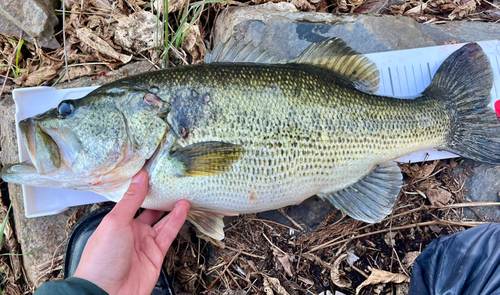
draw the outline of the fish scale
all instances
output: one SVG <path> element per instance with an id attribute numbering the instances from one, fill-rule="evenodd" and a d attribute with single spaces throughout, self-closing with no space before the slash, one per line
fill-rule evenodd
<path id="1" fill-rule="evenodd" d="M 144 205 L 149 208 L 158 209 L 168 206 L 182 197 L 190 201 L 192 206 L 215 212 L 220 211 L 237 214 L 263 211 L 298 203 L 307 197 L 321 192 L 338 190 L 351 185 L 372 170 L 374 166 L 423 148 L 444 146 L 450 123 L 448 116 L 439 103 L 431 99 L 405 100 L 370 95 L 347 86 L 338 76 L 326 70 L 310 66 L 286 65 L 265 66 L 259 65 L 218 64 L 204 67 L 185 67 L 157 74 L 143 75 L 140 82 L 158 86 L 158 96 L 167 101 L 182 93 L 190 96 L 193 89 L 202 96 L 210 92 L 211 100 L 198 116 L 195 129 L 191 131 L 185 141 L 185 145 L 211 141 L 228 142 L 241 145 L 246 153 L 240 160 L 233 164 L 230 171 L 219 175 L 188 178 L 180 178 L 172 175 L 170 155 L 155 160 L 156 164 L 149 172 L 151 176 L 149 197 Z M 215 120 L 211 114 L 215 108 L 218 114 Z M 161 81 L 170 81 L 163 87 L 159 86 Z M 190 91 L 177 91 L 185 87 Z M 186 97 L 181 97 L 180 101 L 187 101 Z"/>

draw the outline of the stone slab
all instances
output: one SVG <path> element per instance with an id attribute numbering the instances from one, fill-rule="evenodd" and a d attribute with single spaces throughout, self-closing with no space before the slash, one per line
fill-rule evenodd
<path id="1" fill-rule="evenodd" d="M 19 37 L 22 31 L 20 28 L 10 22 L 2 15 L 0 15 L 0 32 L 3 34 L 10 36 Z M 46 41 L 37 44 L 42 48 L 57 49 L 61 46 L 57 40 L 53 37 L 52 38 Z M 34 43 L 34 39 L 30 36 L 24 33 L 23 38 L 23 39 L 31 43 Z"/>
<path id="2" fill-rule="evenodd" d="M 55 14 L 53 7 L 53 3 L 49 0 L 0 0 L 0 14 L 13 24 L 20 28 L 32 37 L 36 39 L 40 42 L 45 42 L 53 39 L 54 28 L 58 23 L 58 19 Z"/>
<path id="3" fill-rule="evenodd" d="M 465 184 L 467 191 L 465 195 L 468 201 L 477 202 L 500 202 L 500 169 L 494 165 L 469 160 L 465 160 L 464 162 L 455 173 L 459 173 L 464 171 L 466 167 L 470 167 L 474 172 L 467 177 Z M 464 216 L 468 219 L 483 221 L 500 222 L 500 206 L 487 206 L 485 207 L 473 207 L 474 212 L 468 208 L 464 208 Z"/>
<path id="4" fill-rule="evenodd" d="M 225 10 L 219 17 L 215 27 L 215 42 L 221 41 L 226 42 L 230 36 L 234 35 L 242 40 L 253 40 L 257 43 L 262 41 L 261 46 L 280 58 L 288 58 L 297 56 L 313 42 L 329 37 L 338 37 L 342 39 L 354 49 L 361 53 L 371 53 L 442 45 L 450 41 L 463 42 L 470 42 L 500 39 L 500 24 L 477 22 L 449 22 L 445 24 L 420 24 L 408 17 L 399 16 L 361 14 L 340 14 L 295 12 L 292 8 L 284 9 L 282 4 L 278 5 L 270 2 L 265 5 L 246 7 L 231 7 Z"/>

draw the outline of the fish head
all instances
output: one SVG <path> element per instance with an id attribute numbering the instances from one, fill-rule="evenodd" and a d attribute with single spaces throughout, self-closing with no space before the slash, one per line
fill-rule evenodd
<path id="1" fill-rule="evenodd" d="M 154 93 L 146 89 L 123 85 L 114 88 L 113 84 L 95 90 L 83 98 L 75 100 L 64 100 L 57 107 L 39 115 L 22 120 L 18 125 L 31 161 L 7 166 L 2 169 L 2 178 L 6 181 L 35 186 L 57 187 L 100 192 L 114 190 L 119 183 L 123 184 L 139 171 L 144 164 L 154 153 L 168 129 L 165 119 L 170 109 L 170 104 L 162 100 Z"/>

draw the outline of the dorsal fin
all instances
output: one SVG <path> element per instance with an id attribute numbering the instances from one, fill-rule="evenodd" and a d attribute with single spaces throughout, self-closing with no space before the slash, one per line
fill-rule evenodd
<path id="1" fill-rule="evenodd" d="M 295 63 L 313 65 L 328 69 L 340 75 L 345 77 L 354 82 L 356 87 L 361 90 L 374 93 L 379 89 L 380 74 L 375 64 L 366 57 L 350 48 L 345 42 L 336 37 L 321 40 L 310 45 L 295 61 Z"/>
<path id="2" fill-rule="evenodd" d="M 265 50 L 261 43 L 253 40 L 241 40 L 233 35 L 226 43 L 218 42 L 212 52 L 205 55 L 205 63 L 247 63 L 280 64 L 290 63 L 307 64 L 324 68 L 334 72 L 344 77 L 353 82 L 355 87 L 362 91 L 374 93 L 379 89 L 380 74 L 375 64 L 363 55 L 355 51 L 339 38 L 327 38 L 311 44 L 299 57 L 292 59 L 287 59 L 283 57 Z"/>
<path id="3" fill-rule="evenodd" d="M 211 53 L 207 52 L 204 61 L 206 64 L 215 63 L 251 63 L 274 64 L 283 64 L 289 62 L 282 57 L 278 57 L 269 53 L 261 44 L 263 42 L 256 42 L 253 40 L 241 40 L 233 35 L 230 39 L 225 42 L 217 42 L 212 52 Z"/>

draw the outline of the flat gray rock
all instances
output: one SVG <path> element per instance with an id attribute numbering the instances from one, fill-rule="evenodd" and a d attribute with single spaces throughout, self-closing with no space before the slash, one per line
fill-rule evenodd
<path id="1" fill-rule="evenodd" d="M 265 5 L 238 8 L 230 7 L 219 16 L 215 28 L 215 42 L 221 41 L 225 42 L 233 35 L 242 40 L 254 40 L 255 44 L 262 41 L 261 46 L 279 58 L 288 58 L 297 56 L 313 42 L 329 37 L 338 37 L 342 39 L 354 49 L 361 53 L 370 53 L 442 45 L 446 42 L 471 42 L 500 39 L 500 25 L 496 24 L 479 22 L 449 22 L 445 24 L 419 24 L 411 18 L 402 16 L 359 14 L 339 14 L 295 12 L 293 7 L 279 3 L 279 5 L 270 2 Z"/>
<path id="2" fill-rule="evenodd" d="M 466 190 L 467 188 L 466 197 L 473 202 L 500 202 L 500 169 L 494 165 L 469 160 L 465 160 L 463 164 L 457 172 L 463 172 L 465 166 L 471 167 L 474 172 L 473 174 L 467 177 L 465 184 Z M 464 208 L 464 214 L 466 218 L 474 220 L 496 222 L 500 221 L 500 206 L 486 206 L 484 207 L 472 207 L 473 211 L 468 208 Z"/>
<path id="3" fill-rule="evenodd" d="M 19 0 L 15 1 L 11 0 L 0 0 L 0 14 L 4 16 L 9 21 L 40 42 L 47 42 L 53 39 L 54 27 L 58 24 L 58 20 L 55 14 L 52 1 L 48 0 Z"/>
<path id="4" fill-rule="evenodd" d="M 0 32 L 3 34 L 10 36 L 19 37 L 22 31 L 20 28 L 8 21 L 8 20 L 5 16 L 1 15 L 0 16 Z M 54 49 L 58 49 L 60 46 L 59 42 L 53 37 L 51 39 L 38 43 L 39 47 Z M 31 43 L 34 43 L 33 38 L 26 34 L 22 38 Z"/>
<path id="5" fill-rule="evenodd" d="M 287 59 L 297 56 L 312 43 L 328 37 L 337 37 L 342 39 L 351 47 L 361 53 L 371 53 L 443 45 L 447 42 L 455 41 L 461 43 L 500 39 L 500 25 L 480 22 L 448 22 L 444 24 L 419 24 L 410 17 L 363 14 L 343 14 L 309 13 L 298 12 L 292 4 L 282 2 L 277 4 L 269 2 L 263 5 L 247 7 L 229 8 L 220 15 L 215 26 L 215 42 L 226 42 L 232 35 L 241 40 L 257 42 L 278 59 L 282 58 Z M 467 180 L 468 196 L 474 201 L 499 201 L 498 193 L 500 189 L 500 169 L 484 164 L 469 161 L 474 167 L 475 175 Z M 297 206 L 288 207 L 286 213 L 309 230 L 314 230 L 334 207 L 330 204 L 314 197 Z M 293 224 L 277 210 L 257 214 L 262 218 L 267 218 L 291 226 Z M 500 209 L 492 207 L 478 209 L 482 214 L 489 216 L 493 220 L 500 220 Z M 478 219 L 469 209 L 468 217 Z"/>
<path id="6" fill-rule="evenodd" d="M 50 267 L 54 258 L 55 267 L 60 266 L 65 251 L 67 234 L 66 227 L 69 218 L 78 207 L 73 208 L 56 215 L 33 218 L 26 218 L 24 208 L 22 189 L 20 185 L 8 183 L 8 189 L 13 208 L 16 234 L 21 246 L 22 253 L 28 253 L 40 249 L 31 254 L 23 256 L 23 261 L 27 274 L 28 279 L 38 287 L 43 281 L 47 271 Z M 0 101 L 0 163 L 5 164 L 19 162 L 15 121 L 15 103 L 9 95 Z M 109 73 L 104 77 L 93 79 L 89 77 L 77 79 L 71 82 L 58 84 L 58 88 L 70 88 L 100 85 L 128 76 L 149 70 L 150 64 L 147 62 L 137 62 L 125 66 L 118 70 Z"/>

